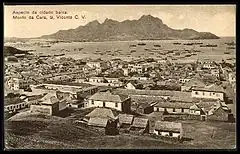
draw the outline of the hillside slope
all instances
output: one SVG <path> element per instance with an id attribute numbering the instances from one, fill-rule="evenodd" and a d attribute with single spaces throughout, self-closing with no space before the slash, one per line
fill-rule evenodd
<path id="1" fill-rule="evenodd" d="M 187 29 L 179 30 L 173 29 L 164 24 L 160 18 L 154 17 L 150 15 L 143 15 L 140 19 L 136 20 L 127 20 L 120 22 L 111 19 L 107 19 L 101 24 L 96 20 L 90 22 L 84 26 L 79 26 L 78 28 L 74 29 L 65 30 L 61 30 L 53 34 L 45 35 L 39 38 L 52 39 L 70 40 L 75 41 L 109 41 L 120 40 L 124 41 L 131 40 L 153 40 L 176 39 L 184 39 L 188 40 L 197 39 L 218 39 L 219 37 L 209 32 L 198 32 L 192 29 Z"/>

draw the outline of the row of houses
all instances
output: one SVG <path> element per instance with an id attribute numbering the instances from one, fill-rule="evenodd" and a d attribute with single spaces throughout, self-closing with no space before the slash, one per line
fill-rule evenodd
<path id="1" fill-rule="evenodd" d="M 7 113 L 15 113 L 19 111 L 20 110 L 27 108 L 29 108 L 31 105 L 38 104 L 38 99 L 42 98 L 45 94 L 40 94 L 38 95 L 31 95 L 33 96 L 22 95 L 11 98 L 7 96 L 4 99 L 4 112 Z"/>
<path id="2" fill-rule="evenodd" d="M 137 135 L 148 134 L 152 134 L 165 137 L 174 138 L 181 140 L 183 136 L 183 128 L 181 123 L 172 122 L 164 121 L 160 121 L 158 120 L 154 121 L 144 117 L 136 117 L 132 115 L 128 114 L 119 114 L 115 117 L 111 109 L 105 108 L 95 108 L 93 111 L 86 115 L 83 121 L 89 126 L 97 127 L 102 130 L 106 132 L 106 135 L 114 135 L 124 133 L 128 133 Z"/>
<path id="3" fill-rule="evenodd" d="M 134 90 L 118 89 L 112 92 L 109 91 L 105 92 L 98 92 L 88 98 L 88 100 L 85 105 L 85 108 L 98 107 L 104 107 L 113 109 L 127 113 L 134 111 L 138 113 L 141 114 L 148 114 L 154 112 L 163 112 L 168 114 L 187 115 L 197 115 L 200 119 L 206 120 L 206 116 L 208 116 L 212 113 L 218 113 L 212 110 L 217 104 L 218 107 L 216 111 L 222 109 L 223 115 L 223 121 L 228 121 L 228 116 L 231 116 L 231 112 L 225 103 L 225 102 L 220 99 L 200 99 L 197 97 L 191 97 L 191 93 L 187 92 L 169 91 L 164 91 L 148 90 L 150 91 L 142 90 Z M 135 110 L 133 108 L 134 104 L 138 104 Z"/>
<path id="4" fill-rule="evenodd" d="M 216 100 L 220 100 L 222 105 L 220 106 L 224 106 L 223 100 L 225 94 L 217 87 L 213 85 L 209 87 L 191 87 L 192 92 L 173 91 L 161 90 L 150 90 L 128 89 L 116 89 L 112 92 L 109 91 L 105 92 L 96 92 L 100 89 L 96 86 L 93 86 L 85 88 L 79 87 L 78 92 L 79 96 L 83 97 L 83 102 L 81 106 L 85 108 L 98 107 L 103 107 L 115 109 L 122 112 L 130 113 L 133 108 L 135 102 L 138 104 L 137 109 L 144 110 L 139 113 L 147 114 L 153 112 L 166 112 L 170 114 L 181 114 L 200 115 L 202 116 L 210 114 L 206 110 L 207 107 L 202 107 L 195 103 L 193 103 L 193 99 L 209 99 L 213 101 L 211 102 L 216 102 Z M 46 103 L 46 100 L 41 100 L 40 105 L 31 107 L 31 111 L 44 110 L 51 116 L 55 112 L 55 105 L 60 103 L 65 103 L 69 107 L 79 107 L 80 97 L 78 97 L 76 91 L 74 94 L 67 92 L 65 88 L 76 88 L 76 86 L 47 84 L 44 86 L 50 86 L 50 89 L 58 90 L 58 96 L 56 93 L 57 103 L 53 100 L 49 99 L 51 103 Z M 141 103 L 144 99 L 149 101 L 149 103 Z M 86 92 L 89 97 L 85 98 Z M 58 108 L 56 112 L 60 111 Z M 209 105 L 213 107 L 213 104 Z M 204 102 L 203 104 L 208 104 Z"/>
<path id="5" fill-rule="evenodd" d="M 227 105 L 223 102 L 219 101 L 220 102 L 211 102 L 191 103 L 177 103 L 163 102 L 159 102 L 155 105 L 153 107 L 153 111 L 162 113 L 164 116 L 162 117 L 167 117 L 173 115 L 180 117 L 178 118 L 195 119 L 204 121 L 208 120 L 221 121 L 234 121 L 234 119 L 233 115 Z"/>

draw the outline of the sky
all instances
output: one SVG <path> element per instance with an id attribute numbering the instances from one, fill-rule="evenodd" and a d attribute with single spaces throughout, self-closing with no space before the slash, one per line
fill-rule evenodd
<path id="1" fill-rule="evenodd" d="M 101 24 L 106 18 L 119 21 L 139 19 L 143 15 L 150 15 L 162 19 L 163 23 L 174 29 L 179 29 L 190 28 L 202 32 L 210 32 L 219 36 L 235 36 L 236 30 L 236 5 L 28 5 L 8 6 L 4 5 L 4 37 L 19 37 L 23 38 L 34 37 L 51 34 L 61 30 L 73 29 L 86 24 L 91 21 L 98 20 Z M 65 11 L 68 13 L 62 15 L 74 17 L 71 19 L 56 19 L 56 11 Z M 44 14 L 40 14 L 41 11 L 53 11 L 54 14 L 48 14 L 46 15 L 48 19 L 36 19 L 36 15 L 43 16 Z M 26 16 L 27 19 L 12 19 L 15 15 L 22 16 Z M 12 14 L 14 12 L 29 11 L 30 14 Z M 28 19 L 29 16 L 34 16 L 34 19 Z M 32 11 L 36 11 L 38 14 L 32 14 Z M 50 19 L 50 15 L 54 16 L 54 19 Z M 78 19 L 74 19 L 75 15 L 79 17 Z"/>

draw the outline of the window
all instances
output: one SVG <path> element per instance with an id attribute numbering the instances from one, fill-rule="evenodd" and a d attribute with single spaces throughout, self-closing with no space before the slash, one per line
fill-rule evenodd
<path id="1" fill-rule="evenodd" d="M 176 108 L 173 108 L 173 112 L 176 112 L 175 109 Z"/>
<path id="2" fill-rule="evenodd" d="M 118 107 L 118 103 L 115 103 L 115 107 Z"/>
<path id="3" fill-rule="evenodd" d="M 171 132 L 169 132 L 169 136 L 173 136 L 173 133 Z"/>
<path id="4" fill-rule="evenodd" d="M 203 91 L 202 95 L 205 95 Z"/>
<path id="5" fill-rule="evenodd" d="M 157 111 L 159 111 L 159 108 L 157 108 Z"/>
<path id="6" fill-rule="evenodd" d="M 195 94 L 198 95 L 198 92 L 196 90 Z"/>
<path id="7" fill-rule="evenodd" d="M 215 93 L 211 93 L 214 95 L 215 95 Z"/>
<path id="8" fill-rule="evenodd" d="M 184 109 L 182 107 L 181 111 L 184 112 Z"/>
<path id="9" fill-rule="evenodd" d="M 105 102 L 103 102 L 103 107 L 105 107 Z"/>
<path id="10" fill-rule="evenodd" d="M 92 103 L 92 105 L 94 105 L 94 101 L 90 100 Z"/>

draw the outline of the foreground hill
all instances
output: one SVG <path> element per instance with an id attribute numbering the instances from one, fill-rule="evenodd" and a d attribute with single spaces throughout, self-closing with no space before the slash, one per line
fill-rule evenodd
<path id="1" fill-rule="evenodd" d="M 78 28 L 74 29 L 65 30 L 61 30 L 53 34 L 45 35 L 39 38 L 52 39 L 57 39 L 77 41 L 109 41 L 120 40 L 124 41 L 133 40 L 148 40 L 181 39 L 189 40 L 198 39 L 218 39 L 219 37 L 209 32 L 198 32 L 192 29 L 187 29 L 179 30 L 173 29 L 164 24 L 160 18 L 154 17 L 150 15 L 144 15 L 138 20 L 127 20 L 120 22 L 111 19 L 107 19 L 101 24 L 96 20 L 90 22 L 84 26 L 79 26 Z"/>
<path id="2" fill-rule="evenodd" d="M 63 118 L 54 116 L 47 116 L 31 113 L 28 111 L 19 113 L 5 121 L 5 145 L 6 149 L 107 149 L 111 148 L 118 149 L 200 149 L 219 149 L 226 148 L 233 149 L 236 144 L 236 127 L 235 123 L 215 122 L 189 121 L 182 121 L 184 134 L 184 137 L 191 139 L 182 143 L 170 143 L 151 137 L 148 135 L 139 135 L 123 134 L 115 136 L 107 136 L 102 134 L 105 133 L 100 131 L 96 128 L 90 127 L 81 123 L 74 123 L 75 120 L 79 120 L 81 117 L 86 115 L 91 110 L 79 110 L 80 117 L 76 116 Z"/>

